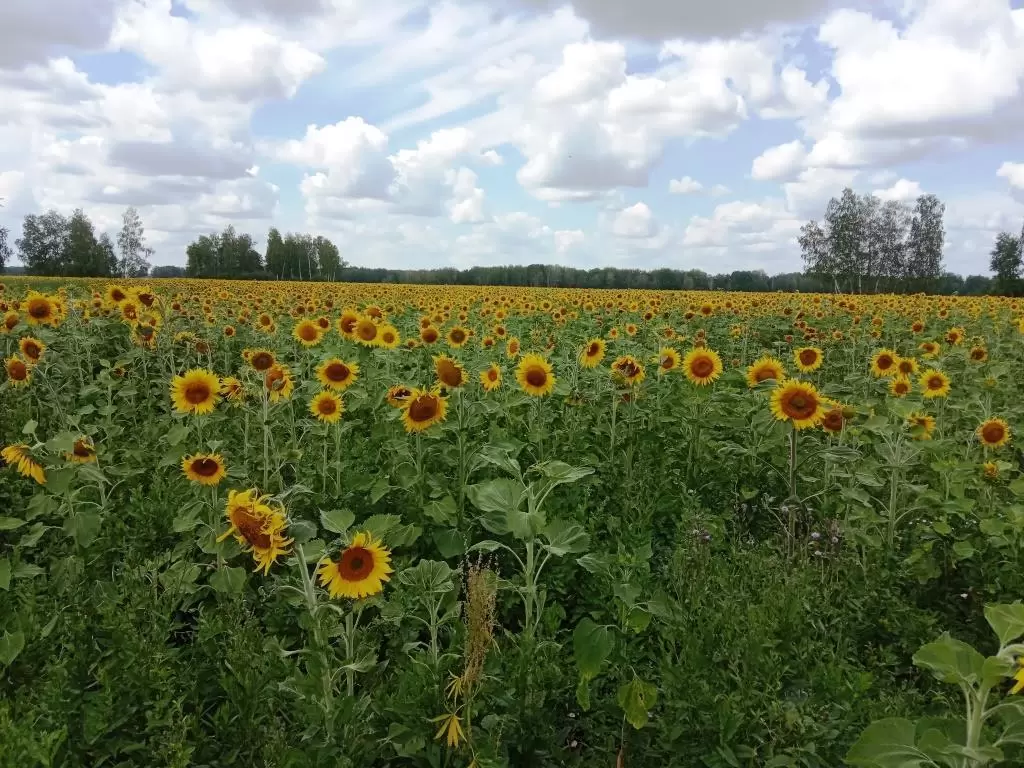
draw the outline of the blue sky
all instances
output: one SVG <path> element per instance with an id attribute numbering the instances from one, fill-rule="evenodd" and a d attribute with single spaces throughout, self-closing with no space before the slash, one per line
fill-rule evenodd
<path id="1" fill-rule="evenodd" d="M 720 0 L 712 4 L 606 0 L 446 0 L 89 0 L 9 0 L 0 11 L 0 176 L 0 224 L 17 236 L 25 213 L 84 208 L 100 229 L 114 233 L 126 205 L 138 207 L 158 264 L 183 264 L 188 241 L 231 224 L 263 241 L 270 226 L 331 236 L 349 263 L 413 267 L 542 262 L 597 266 L 794 270 L 801 266 L 795 235 L 845 186 L 910 203 L 921 193 L 935 193 L 946 203 L 947 267 L 961 273 L 985 273 L 994 236 L 1024 225 L 1024 11 L 1019 0 L 775 0 Z"/>

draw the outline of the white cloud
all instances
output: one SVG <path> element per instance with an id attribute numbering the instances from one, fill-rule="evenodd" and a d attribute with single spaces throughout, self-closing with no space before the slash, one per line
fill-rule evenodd
<path id="1" fill-rule="evenodd" d="M 720 183 L 714 185 L 711 190 L 710 193 L 712 197 L 720 197 L 729 194 L 731 190 L 728 186 Z"/>
<path id="2" fill-rule="evenodd" d="M 997 171 L 996 175 L 1001 178 L 1005 178 L 1010 186 L 1015 188 L 1024 190 L 1024 163 L 1004 162 Z"/>
<path id="3" fill-rule="evenodd" d="M 673 194 L 687 195 L 701 192 L 704 188 L 701 183 L 688 176 L 684 176 L 683 178 L 670 180 L 669 185 L 669 192 Z"/>
<path id="4" fill-rule="evenodd" d="M 626 238 L 647 238 L 652 237 L 658 232 L 658 224 L 650 208 L 644 202 L 639 202 L 631 206 L 623 209 L 612 218 L 611 231 L 616 236 Z"/>
<path id="5" fill-rule="evenodd" d="M 585 233 L 581 230 L 560 230 L 553 233 L 555 248 L 558 253 L 563 254 L 578 246 L 582 245 L 585 241 Z"/>
<path id="6" fill-rule="evenodd" d="M 753 179 L 762 181 L 786 179 L 792 176 L 799 170 L 807 155 L 806 149 L 802 141 L 796 140 L 791 142 L 773 147 L 766 150 L 753 161 L 751 175 Z"/>
<path id="7" fill-rule="evenodd" d="M 894 201 L 906 203 L 912 202 L 924 193 L 918 182 L 901 178 L 895 182 L 892 186 L 886 189 L 877 189 L 871 194 L 883 201 Z"/>
<path id="8" fill-rule="evenodd" d="M 107 42 L 114 19 L 115 0 L 32 0 L 26 3 L 19 0 L 4 0 L 0 5 L 0 68 L 18 69 L 25 64 L 44 61 L 61 49 L 71 47 L 82 50 L 99 50 Z"/>

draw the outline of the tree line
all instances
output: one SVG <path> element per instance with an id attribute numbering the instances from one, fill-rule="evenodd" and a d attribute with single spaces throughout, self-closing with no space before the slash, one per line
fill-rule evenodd
<path id="1" fill-rule="evenodd" d="M 994 284 L 999 293 L 1012 296 L 1019 296 L 1024 295 L 1024 225 L 1018 237 L 1004 231 L 999 233 L 990 255 L 990 268 L 994 275 Z"/>

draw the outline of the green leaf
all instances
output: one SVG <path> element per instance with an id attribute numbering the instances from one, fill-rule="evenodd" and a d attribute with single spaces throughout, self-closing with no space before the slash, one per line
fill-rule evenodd
<path id="1" fill-rule="evenodd" d="M 495 551 L 503 546 L 500 542 L 489 540 L 484 540 L 471 545 L 466 552 L 481 551 L 486 553 L 490 553 Z"/>
<path id="2" fill-rule="evenodd" d="M 375 504 L 381 499 L 388 494 L 391 489 L 387 477 L 382 477 L 377 480 L 371 488 L 370 497 L 371 504 Z"/>
<path id="3" fill-rule="evenodd" d="M 313 523 L 303 520 L 298 520 L 291 523 L 288 528 L 288 534 L 296 543 L 303 544 L 317 535 L 317 528 Z"/>
<path id="4" fill-rule="evenodd" d="M 68 490 L 75 475 L 75 469 L 70 467 L 54 469 L 47 471 L 47 489 L 52 493 L 58 495 L 64 494 Z"/>
<path id="5" fill-rule="evenodd" d="M 576 699 L 578 703 L 583 711 L 589 711 L 590 705 L 589 678 L 580 677 L 577 683 L 576 690 Z"/>
<path id="6" fill-rule="evenodd" d="M 998 706 L 999 714 L 1005 728 L 998 741 L 1000 743 L 1011 743 L 1024 745 L 1024 701 L 1006 701 Z"/>
<path id="7" fill-rule="evenodd" d="M 344 534 L 351 526 L 355 522 L 355 517 L 354 513 L 346 509 L 341 509 L 325 512 L 321 512 L 320 519 L 322 527 L 331 532 L 339 534 Z"/>
<path id="8" fill-rule="evenodd" d="M 954 543 L 952 548 L 957 560 L 960 561 L 968 559 L 974 555 L 975 550 L 972 544 L 967 541 L 958 541 Z"/>
<path id="9" fill-rule="evenodd" d="M 547 540 L 547 544 L 542 545 L 544 549 L 556 556 L 561 557 L 571 553 L 582 553 L 586 551 L 589 545 L 589 536 L 579 524 L 569 523 L 556 519 L 551 521 L 543 530 L 543 534 Z"/>
<path id="10" fill-rule="evenodd" d="M 584 477 L 594 473 L 594 468 L 590 467 L 574 467 L 564 462 L 554 460 L 550 460 L 534 465 L 531 469 L 540 472 L 556 484 L 571 483 L 575 482 Z"/>
<path id="11" fill-rule="evenodd" d="M 1005 646 L 1013 642 L 1024 634 L 1024 604 L 1018 603 L 1011 604 L 998 604 L 986 606 L 984 610 L 985 618 L 999 639 L 1001 646 Z"/>
<path id="12" fill-rule="evenodd" d="M 0 517 L 0 531 L 14 530 L 26 524 L 26 521 L 18 518 L 8 517 Z"/>
<path id="13" fill-rule="evenodd" d="M 902 718 L 888 718 L 871 723 L 852 746 L 844 759 L 852 765 L 870 768 L 920 768 L 938 765 L 915 746 L 915 726 L 912 721 Z"/>
<path id="14" fill-rule="evenodd" d="M 175 446 L 182 442 L 189 433 L 190 427 L 187 422 L 172 427 L 166 432 L 165 439 L 170 446 Z"/>
<path id="15" fill-rule="evenodd" d="M 597 676 L 614 648 L 614 638 L 608 628 L 597 624 L 586 616 L 577 625 L 573 634 L 573 654 L 582 678 L 588 680 Z"/>
<path id="16" fill-rule="evenodd" d="M 240 594 L 244 588 L 246 577 L 246 569 L 238 567 L 222 567 L 217 570 L 210 576 L 209 581 L 210 586 L 218 592 L 225 594 Z"/>
<path id="17" fill-rule="evenodd" d="M 499 513 L 506 514 L 518 510 L 524 494 L 525 488 L 521 482 L 507 478 L 498 478 L 466 487 L 466 494 L 472 504 L 480 510 L 486 513 Z"/>
<path id="18" fill-rule="evenodd" d="M 23 632 L 17 631 L 12 633 L 5 631 L 2 637 L 0 637 L 0 661 L 5 666 L 9 666 L 21 652 L 25 644 L 25 637 Z"/>
<path id="19" fill-rule="evenodd" d="M 404 547 L 412 545 L 419 537 L 422 533 L 422 528 L 419 526 L 408 524 L 392 529 L 385 537 L 386 543 L 391 547 Z"/>
<path id="20" fill-rule="evenodd" d="M 13 568 L 11 575 L 13 579 L 17 579 L 34 578 L 45 573 L 43 568 L 32 563 L 21 562 Z"/>
<path id="21" fill-rule="evenodd" d="M 1013 494 L 1019 497 L 1024 496 L 1024 477 L 1019 477 L 1011 482 L 1008 487 Z"/>
<path id="22" fill-rule="evenodd" d="M 22 434 L 27 435 L 33 434 L 36 430 L 38 425 L 35 420 L 30 420 L 25 423 L 22 430 Z"/>
<path id="23" fill-rule="evenodd" d="M 507 473 L 517 478 L 521 478 L 522 472 L 519 462 L 511 455 L 507 449 L 502 447 L 491 444 L 485 444 L 477 453 L 475 458 L 479 464 L 489 463 L 501 469 Z"/>
<path id="24" fill-rule="evenodd" d="M 418 594 L 444 594 L 450 592 L 454 589 L 453 572 L 446 562 L 423 559 L 419 561 L 416 566 L 404 570 L 399 574 L 398 579 L 402 584 L 412 587 Z"/>
<path id="25" fill-rule="evenodd" d="M 617 702 L 624 712 L 627 720 L 635 729 L 640 730 L 648 722 L 650 710 L 657 701 L 657 688 L 652 684 L 645 682 L 635 677 L 631 682 L 624 684 L 618 689 Z"/>
<path id="26" fill-rule="evenodd" d="M 7 591 L 9 589 L 11 578 L 11 564 L 9 558 L 5 557 L 0 558 L 0 589 Z"/>
<path id="27" fill-rule="evenodd" d="M 433 532 L 432 537 L 439 553 L 446 559 L 450 559 L 460 556 L 465 553 L 465 541 L 462 535 L 456 529 L 440 529 Z"/>
<path id="28" fill-rule="evenodd" d="M 48 452 L 58 454 L 63 454 L 71 452 L 78 437 L 78 433 L 68 432 L 61 432 L 46 442 L 45 446 Z"/>
<path id="29" fill-rule="evenodd" d="M 923 646 L 913 655 L 913 661 L 916 666 L 930 670 L 936 678 L 943 682 L 972 684 L 980 680 L 983 674 L 984 657 L 971 646 L 944 633 L 938 640 Z"/>
<path id="30" fill-rule="evenodd" d="M 101 521 L 99 513 L 94 510 L 79 510 L 65 521 L 64 530 L 66 534 L 73 537 L 79 547 L 87 547 L 94 541 L 100 529 Z"/>
<path id="31" fill-rule="evenodd" d="M 424 514 L 429 518 L 435 522 L 442 525 L 447 525 L 455 521 L 457 516 L 457 508 L 455 500 L 450 495 L 446 495 L 441 498 L 427 503 L 424 507 Z"/>
<path id="32" fill-rule="evenodd" d="M 402 521 L 400 516 L 389 514 L 380 514 L 369 517 L 357 527 L 361 530 L 369 533 L 376 539 L 384 539 L 386 534 L 400 525 Z"/>

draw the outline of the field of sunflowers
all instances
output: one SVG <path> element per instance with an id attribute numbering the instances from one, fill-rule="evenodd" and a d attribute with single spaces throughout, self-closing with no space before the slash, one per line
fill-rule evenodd
<path id="1" fill-rule="evenodd" d="M 1014 440 L 1024 418 L 1024 301 L 1007 298 L 659 292 L 183 280 L 135 282 L 9 278 L 0 295 L 0 766 L 286 766 L 799 768 L 1024 765 L 1024 467 Z"/>

